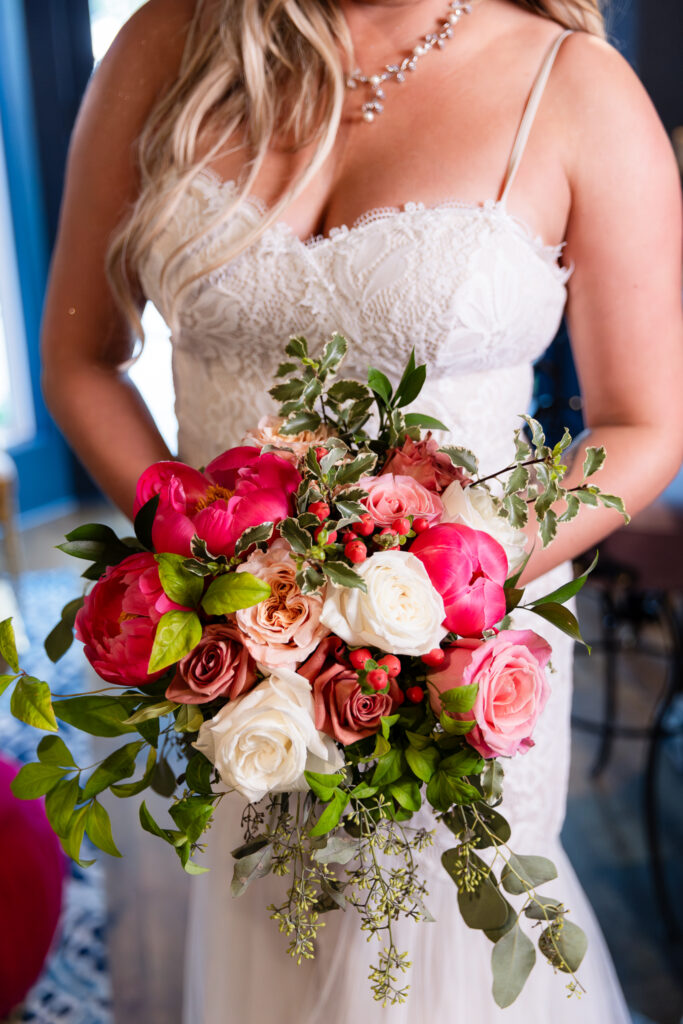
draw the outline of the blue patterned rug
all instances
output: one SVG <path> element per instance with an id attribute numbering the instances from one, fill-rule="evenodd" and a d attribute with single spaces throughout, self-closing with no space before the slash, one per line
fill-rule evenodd
<path id="1" fill-rule="evenodd" d="M 111 989 L 107 958 L 106 935 L 107 912 L 103 870 L 100 858 L 96 864 L 85 870 L 72 863 L 65 892 L 60 941 L 47 963 L 42 976 L 29 995 L 24 1006 L 12 1019 L 12 1024 L 28 1021 L 38 1024 L 112 1024 Z M 71 572 L 55 571 L 23 574 L 19 591 L 19 600 L 30 649 L 19 657 L 23 668 L 31 674 L 48 681 L 54 693 L 72 693 L 81 691 L 84 686 L 83 658 L 80 644 L 76 644 L 56 666 L 45 655 L 42 644 L 43 638 L 57 620 L 64 604 L 78 595 L 79 581 Z M 9 714 L 9 701 L 6 696 L 0 703 L 0 749 L 21 761 L 35 760 L 35 747 L 42 733 L 18 722 Z M 87 757 L 89 746 L 88 737 L 60 725 L 77 760 Z M 92 856 L 84 850 L 84 857 Z"/>

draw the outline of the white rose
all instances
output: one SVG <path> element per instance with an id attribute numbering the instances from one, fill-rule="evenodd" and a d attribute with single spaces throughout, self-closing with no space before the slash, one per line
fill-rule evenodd
<path id="1" fill-rule="evenodd" d="M 223 782 L 238 791 L 251 802 L 256 802 L 268 793 L 308 789 L 303 773 L 308 770 L 330 773 L 342 766 L 344 760 L 333 741 L 315 729 L 313 699 L 309 682 L 303 676 L 281 667 L 246 694 L 227 703 L 213 719 L 204 722 L 194 745 L 214 764 Z"/>
<path id="2" fill-rule="evenodd" d="M 419 656 L 438 646 L 448 632 L 442 625 L 445 615 L 443 600 L 432 584 L 423 563 L 408 552 L 389 550 L 374 554 L 357 568 L 367 587 L 367 594 L 358 589 L 329 585 L 320 621 L 346 642 L 355 646 L 371 645 L 393 654 Z"/>
<path id="3" fill-rule="evenodd" d="M 527 538 L 523 531 L 515 528 L 510 524 L 509 520 L 498 515 L 493 499 L 488 489 L 483 486 L 474 486 L 463 488 L 459 482 L 455 481 L 448 486 L 441 496 L 444 509 L 440 522 L 445 523 L 460 523 L 488 534 L 501 544 L 507 555 L 509 568 L 511 571 L 520 565 L 526 553 L 525 548 Z"/>

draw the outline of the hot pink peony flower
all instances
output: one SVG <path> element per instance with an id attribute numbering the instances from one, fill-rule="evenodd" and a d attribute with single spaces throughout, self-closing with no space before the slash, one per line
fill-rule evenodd
<path id="1" fill-rule="evenodd" d="M 235 543 L 247 528 L 269 521 L 278 522 L 291 513 L 291 496 L 298 486 L 301 478 L 295 467 L 288 461 L 273 453 L 262 455 L 256 447 L 242 446 L 228 450 L 211 462 L 203 474 L 181 463 L 161 462 L 153 465 L 143 473 L 138 483 L 135 511 L 157 493 L 160 499 L 152 530 L 152 538 L 156 550 L 187 555 L 191 554 L 191 540 L 195 534 L 205 541 L 211 554 L 233 555 Z"/>
<path id="2" fill-rule="evenodd" d="M 469 743 L 484 757 L 511 756 L 517 753 L 524 753 L 533 745 L 532 734 L 538 718 L 545 706 L 551 690 L 544 671 L 551 655 L 551 648 L 547 642 L 531 630 L 506 630 L 487 640 L 464 639 L 446 650 L 446 658 L 442 666 L 429 674 L 430 701 L 436 714 L 442 709 L 438 694 L 454 687 L 477 683 L 479 688 L 474 708 L 469 712 L 452 716 L 463 720 L 475 720 L 477 725 L 465 736 Z"/>
<path id="3" fill-rule="evenodd" d="M 84 653 L 97 673 L 105 680 L 114 684 L 128 686 L 143 686 L 152 682 L 161 675 L 162 671 L 149 675 L 147 669 L 158 621 L 164 613 L 178 606 L 169 601 L 162 589 L 156 562 L 153 555 L 147 552 L 131 555 L 116 566 L 109 567 L 87 596 L 75 619 L 76 637 L 84 643 Z"/>
<path id="4" fill-rule="evenodd" d="M 377 732 L 381 726 L 381 717 L 391 714 L 400 696 L 400 689 L 394 679 L 390 680 L 390 690 L 388 694 L 375 693 L 368 695 L 362 693 L 358 680 L 358 674 L 342 660 L 345 646 L 338 637 L 331 636 L 322 641 L 314 653 L 297 671 L 308 679 L 313 688 L 316 728 L 344 745 L 348 745 Z"/>
<path id="5" fill-rule="evenodd" d="M 446 610 L 445 627 L 461 636 L 477 636 L 504 618 L 506 607 L 504 585 L 508 568 L 507 558 L 501 545 L 486 533 L 458 524 L 449 523 L 431 527 L 415 539 L 409 551 L 422 561 L 433 585 L 443 599 Z"/>
<path id="6" fill-rule="evenodd" d="M 363 478 L 358 485 L 368 492 L 368 498 L 363 500 L 375 523 L 380 526 L 391 526 L 396 519 L 411 515 L 424 518 L 432 522 L 438 521 L 444 508 L 438 496 L 410 476 L 388 474 L 379 476 Z"/>
<path id="7" fill-rule="evenodd" d="M 242 642 L 243 638 L 238 628 L 232 623 L 205 626 L 200 643 L 178 663 L 176 675 L 166 691 L 166 698 L 179 703 L 194 704 L 206 703 L 218 697 L 233 699 L 252 688 L 256 680 L 255 664 Z"/>
<path id="8" fill-rule="evenodd" d="M 438 452 L 439 444 L 428 434 L 422 441 L 414 441 L 408 436 L 401 448 L 392 450 L 382 470 L 381 475 L 390 474 L 412 477 L 429 490 L 439 494 L 455 480 L 464 484 L 469 482 L 469 478 L 463 469 L 454 465 L 446 454 Z"/>

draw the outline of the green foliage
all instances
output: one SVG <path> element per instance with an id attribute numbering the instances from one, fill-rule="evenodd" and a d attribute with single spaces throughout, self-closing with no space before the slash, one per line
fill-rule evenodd
<path id="1" fill-rule="evenodd" d="M 157 627 L 148 666 L 148 673 L 153 674 L 177 662 L 194 649 L 201 639 L 202 633 L 202 624 L 196 612 L 172 610 L 162 615 Z M 211 586 L 202 601 L 205 608 L 211 592 Z M 231 577 L 219 577 L 215 584 Z M 208 602 L 213 608 L 213 600 Z M 221 614 L 218 612 L 210 612 L 210 614 Z"/>
<path id="2" fill-rule="evenodd" d="M 85 830 L 92 843 L 104 852 L 115 857 L 122 857 L 113 840 L 109 815 L 105 808 L 94 799 L 88 806 L 85 817 Z"/>
<path id="3" fill-rule="evenodd" d="M 468 474 L 473 475 L 477 473 L 478 469 L 478 460 L 474 453 L 467 448 L 450 445 L 444 445 L 439 450 L 447 455 L 454 466 L 464 469 Z"/>
<path id="4" fill-rule="evenodd" d="M 168 598 L 175 603 L 187 607 L 197 607 L 203 592 L 203 579 L 185 568 L 185 557 L 177 554 L 162 553 L 154 556 L 158 565 L 160 581 L 164 591 Z"/>
<path id="5" fill-rule="evenodd" d="M 441 703 L 444 710 L 451 713 L 465 713 L 471 710 L 475 705 L 478 689 L 478 684 L 474 683 L 468 685 L 458 686 L 445 691 L 441 692 L 440 697 Z"/>
<path id="6" fill-rule="evenodd" d="M 73 641 L 73 633 L 76 615 L 84 603 L 84 597 L 69 601 L 62 610 L 60 620 L 53 628 L 44 641 L 44 646 L 47 654 L 51 661 L 56 663 L 66 652 L 70 647 Z"/>
<path id="7" fill-rule="evenodd" d="M 40 742 L 37 749 L 38 758 L 42 763 L 74 768 L 78 767 L 75 762 L 71 753 L 61 737 L 55 735 L 51 735 L 43 738 Z"/>
<path id="8" fill-rule="evenodd" d="M 12 624 L 12 618 L 10 617 L 0 622 L 0 661 L 5 661 L 13 673 L 19 673 L 19 667 L 15 636 Z"/>
<path id="9" fill-rule="evenodd" d="M 202 601 L 202 607 L 209 615 L 227 615 L 241 609 L 250 607 L 261 602 L 270 596 L 270 588 L 269 584 L 250 573 L 240 571 L 219 576 L 210 584 Z"/>
<path id="10" fill-rule="evenodd" d="M 134 772 L 136 759 L 138 754 L 144 745 L 144 741 L 133 741 L 114 751 L 103 760 L 93 772 L 85 785 L 82 796 L 87 800 L 108 788 L 111 784 L 130 777 Z"/>
<path id="11" fill-rule="evenodd" d="M 51 699 L 50 689 L 46 683 L 29 676 L 23 676 L 17 682 L 11 697 L 10 709 L 14 717 L 36 728 L 56 732 L 58 727 Z"/>
<path id="12" fill-rule="evenodd" d="M 79 786 L 77 777 L 59 780 L 48 792 L 45 799 L 45 810 L 51 826 L 55 833 L 61 837 L 66 835 L 79 795 Z"/>
<path id="13" fill-rule="evenodd" d="M 47 793 L 64 777 L 65 769 L 59 766 L 37 762 L 32 762 L 22 766 L 19 772 L 12 781 L 11 788 L 14 795 L 20 799 L 34 799 Z"/>
<path id="14" fill-rule="evenodd" d="M 528 609 L 548 621 L 573 639 L 584 645 L 590 653 L 591 647 L 586 644 L 581 635 L 578 621 L 571 611 L 561 604 L 549 601 L 545 603 L 531 605 Z"/>
<path id="15" fill-rule="evenodd" d="M 553 863 L 547 858 L 536 856 L 519 856 L 511 855 L 501 875 L 501 883 L 508 893 L 519 895 L 557 877 L 557 871 Z"/>
<path id="16" fill-rule="evenodd" d="M 493 993 L 496 1004 L 502 1008 L 510 1006 L 519 995 L 535 963 L 536 955 L 532 942 L 516 922 L 513 927 L 494 945 L 492 953 Z"/>
<path id="17" fill-rule="evenodd" d="M 566 973 L 573 973 L 578 969 L 586 953 L 588 944 L 587 939 L 582 929 L 572 922 L 560 917 L 544 930 L 539 939 L 539 949 L 555 968 Z"/>
<path id="18" fill-rule="evenodd" d="M 87 695 L 83 696 L 53 701 L 53 709 L 57 718 L 89 734 L 102 737 L 113 737 L 136 731 L 134 726 L 125 723 L 136 702 L 134 698 L 128 698 L 112 696 Z"/>

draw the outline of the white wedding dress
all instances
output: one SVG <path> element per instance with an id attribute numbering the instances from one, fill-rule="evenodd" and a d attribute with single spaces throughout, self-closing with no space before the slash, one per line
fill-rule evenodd
<path id="1" fill-rule="evenodd" d="M 428 381 L 416 407 L 447 422 L 455 442 L 476 449 L 486 472 L 505 466 L 509 458 L 512 433 L 531 398 L 533 363 L 552 341 L 562 317 L 570 271 L 558 265 L 561 248 L 546 246 L 506 210 L 506 200 L 562 33 L 546 56 L 526 107 L 499 199 L 478 205 L 446 201 L 430 209 L 418 203 L 368 212 L 353 225 L 304 243 L 283 222 L 272 225 L 238 258 L 200 279 L 183 300 L 173 350 L 180 457 L 198 467 L 241 438 L 273 405 L 267 394 L 287 337 L 302 333 L 316 348 L 338 330 L 352 343 L 345 376 L 363 376 L 369 363 L 396 380 L 413 346 L 418 360 L 428 365 Z M 529 613 L 515 621 L 547 635 L 553 646 L 552 696 L 535 732 L 536 747 L 507 763 L 503 810 L 513 826 L 513 850 L 549 856 L 557 864 L 559 879 L 542 890 L 561 897 L 589 936 L 589 949 L 579 974 L 588 994 L 567 999 L 567 976 L 554 972 L 541 955 L 521 996 L 511 1008 L 500 1012 L 491 998 L 491 943 L 460 920 L 455 886 L 440 864 L 440 852 L 452 844 L 444 828 L 420 862 L 430 889 L 429 907 L 437 923 L 399 923 L 398 948 L 410 950 L 409 995 L 407 1003 L 383 1009 L 371 997 L 367 966 L 377 958 L 378 944 L 360 932 L 354 911 L 328 913 L 314 960 L 299 966 L 285 954 L 286 941 L 268 917 L 267 904 L 281 900 L 285 879 L 259 879 L 240 900 L 231 898 L 232 849 L 241 843 L 240 816 L 244 801 L 237 796 L 222 803 L 208 837 L 207 874 L 193 880 L 184 1017 L 186 1024 L 362 1024 L 454 1024 L 462 1018 L 480 1024 L 504 1020 L 510 1024 L 621 1024 L 630 1020 L 600 930 L 558 839 L 565 811 L 569 759 L 572 643 Z M 221 207 L 234 185 L 202 171 L 176 211 L 173 222 L 158 239 L 141 275 L 147 296 L 164 312 L 166 304 L 159 280 L 164 259 Z M 264 215 L 264 208 L 254 200 L 186 257 L 181 277 L 215 264 L 227 243 Z M 568 576 L 564 566 L 534 584 L 533 591 L 547 592 Z"/>

